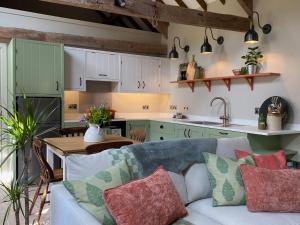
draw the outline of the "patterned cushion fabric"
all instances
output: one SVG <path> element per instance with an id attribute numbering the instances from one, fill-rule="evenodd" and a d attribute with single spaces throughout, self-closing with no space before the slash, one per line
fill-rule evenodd
<path id="1" fill-rule="evenodd" d="M 118 225 L 168 225 L 177 219 L 185 216 L 187 212 L 167 172 L 160 166 L 153 174 L 140 180 L 133 181 L 127 184 L 114 188 L 105 191 L 103 195 L 105 200 L 106 205 Z"/>
<path id="2" fill-rule="evenodd" d="M 207 166 L 209 179 L 213 190 L 213 206 L 232 205 L 245 205 L 245 194 L 243 182 L 240 172 L 240 164 L 246 164 L 255 165 L 255 163 L 251 156 L 246 157 L 239 160 L 238 161 L 213 154 L 209 153 L 203 153 Z"/>
<path id="3" fill-rule="evenodd" d="M 66 188 L 73 196 L 81 207 L 87 211 L 97 219 L 101 224 L 106 225 L 114 225 L 115 223 L 111 217 L 105 206 L 104 201 L 101 193 L 107 189 L 121 185 L 129 182 L 131 178 L 128 167 L 126 161 L 123 161 L 107 169 L 99 172 L 94 176 L 87 178 L 83 180 L 73 181 L 64 181 L 63 183 Z"/>
<path id="4" fill-rule="evenodd" d="M 257 167 L 258 167 L 275 170 L 286 169 L 287 167 L 287 165 L 285 153 L 283 150 L 277 151 L 279 152 L 269 154 L 257 155 L 256 154 L 252 155 L 253 158 Z M 239 150 L 235 150 L 235 154 L 237 159 L 239 159 L 251 155 L 247 152 Z"/>
<path id="5" fill-rule="evenodd" d="M 277 212 L 300 212 L 300 170 L 272 170 L 256 167 L 245 165 L 240 165 L 241 172 L 244 182 L 247 199 L 247 207 L 249 211 L 256 212 L 262 211 Z"/>

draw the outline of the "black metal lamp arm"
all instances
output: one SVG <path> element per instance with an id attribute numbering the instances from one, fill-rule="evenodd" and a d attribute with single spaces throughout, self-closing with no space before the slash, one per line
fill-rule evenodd
<path id="1" fill-rule="evenodd" d="M 177 39 L 179 47 L 179 48 L 183 49 L 185 52 L 189 52 L 189 48 L 191 48 L 187 45 L 186 44 L 183 48 L 181 45 L 180 38 L 177 36 L 175 36 L 173 40 L 173 46 L 175 46 L 175 42 Z"/>
<path id="2" fill-rule="evenodd" d="M 253 21 L 254 15 L 258 16 L 257 17 L 258 24 L 259 28 L 263 31 L 264 34 L 269 34 L 271 32 L 272 28 L 273 27 L 269 24 L 266 24 L 262 26 L 260 20 L 260 16 L 258 12 L 257 11 L 253 11 L 252 13 L 252 17 L 250 17 L 250 18 L 252 25 L 254 24 Z"/>
<path id="3" fill-rule="evenodd" d="M 224 37 L 222 36 L 220 36 L 217 38 L 214 37 L 211 27 L 206 27 L 205 30 L 205 36 L 207 39 L 207 29 L 209 29 L 211 34 L 212 39 L 213 39 L 215 42 L 216 40 L 219 45 L 223 44 L 224 40 Z"/>

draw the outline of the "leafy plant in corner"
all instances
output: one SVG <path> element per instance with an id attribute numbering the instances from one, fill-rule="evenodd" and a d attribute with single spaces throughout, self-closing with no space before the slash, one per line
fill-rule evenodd
<path id="1" fill-rule="evenodd" d="M 253 65 L 257 66 L 259 63 L 258 64 L 258 59 L 263 58 L 263 57 L 262 53 L 257 49 L 260 47 L 250 47 L 247 49 L 249 49 L 248 53 L 245 55 L 241 57 L 241 58 L 245 60 L 245 64 L 246 66 Z"/>
<path id="2" fill-rule="evenodd" d="M 10 185 L 6 185 L 2 184 L 0 187 L 4 190 L 8 198 L 8 201 L 12 204 L 14 212 L 15 212 L 16 224 L 19 225 L 18 217 L 21 204 L 20 203 L 20 198 L 24 199 L 24 211 L 25 225 L 29 225 L 29 201 L 30 203 L 29 194 L 29 171 L 30 155 L 26 149 L 30 150 L 33 138 L 51 131 L 56 128 L 50 128 L 39 134 L 37 125 L 39 121 L 46 121 L 53 113 L 57 109 L 53 107 L 54 101 L 49 103 L 42 112 L 36 112 L 31 101 L 27 99 L 23 94 L 22 99 L 24 111 L 20 112 L 13 106 L 11 111 L 8 108 L 1 106 L 3 110 L 3 114 L 0 118 L 0 120 L 3 124 L 1 131 L 1 151 L 6 150 L 8 153 L 4 159 L 0 163 L 1 168 L 11 156 L 12 157 L 14 153 L 19 153 L 23 154 L 24 164 L 23 172 L 19 177 L 15 178 Z M 7 209 L 10 210 L 11 206 Z"/>

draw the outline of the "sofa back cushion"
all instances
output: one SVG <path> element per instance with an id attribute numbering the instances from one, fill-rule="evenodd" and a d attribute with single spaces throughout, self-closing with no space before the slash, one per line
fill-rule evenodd
<path id="1" fill-rule="evenodd" d="M 115 224 L 113 220 L 107 210 L 105 206 L 104 201 L 102 196 L 102 192 L 109 188 L 115 187 L 122 184 L 128 183 L 131 179 L 130 173 L 127 164 L 125 160 L 105 170 L 100 171 L 93 176 L 83 179 L 85 180 L 69 181 L 64 181 L 63 183 L 65 187 L 75 199 L 80 206 L 87 211 L 92 215 L 103 225 L 111 225 Z"/>
<path id="2" fill-rule="evenodd" d="M 188 199 L 188 203 L 194 202 L 194 201 L 211 197 L 212 191 L 212 189 L 209 181 L 207 168 L 204 162 L 201 164 L 195 164 L 190 167 L 186 173 L 184 177 L 186 186 Z"/>
<path id="3" fill-rule="evenodd" d="M 187 186 L 186 188 L 185 178 L 182 174 L 178 174 L 173 172 L 168 171 L 168 173 L 179 195 L 183 203 L 185 204 L 189 203 L 188 199 Z"/>
<path id="4" fill-rule="evenodd" d="M 118 187 L 106 190 L 103 195 L 108 209 L 118 225 L 168 225 L 178 219 L 187 215 L 187 212 L 170 178 L 167 172 L 161 167 L 160 167 L 151 175 L 142 179 L 133 181 Z"/>
<path id="5" fill-rule="evenodd" d="M 247 199 L 247 207 L 249 211 L 256 212 L 264 211 L 275 212 L 300 212 L 300 170 L 285 169 L 283 170 L 273 170 L 245 165 L 241 165 L 241 172 L 244 182 Z"/>
<path id="6" fill-rule="evenodd" d="M 248 139 L 244 137 L 239 137 L 241 138 L 222 138 L 218 139 L 217 149 L 216 150 L 216 154 L 221 156 L 233 159 L 235 159 L 235 155 L 234 150 L 237 149 L 242 149 L 250 153 L 252 153 L 252 149 L 251 147 Z"/>

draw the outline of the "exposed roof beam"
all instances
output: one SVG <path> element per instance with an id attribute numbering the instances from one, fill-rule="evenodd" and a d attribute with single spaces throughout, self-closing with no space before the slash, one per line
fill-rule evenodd
<path id="1" fill-rule="evenodd" d="M 200 6 L 201 6 L 203 10 L 207 11 L 207 3 L 203 0 L 196 0 Z"/>
<path id="2" fill-rule="evenodd" d="M 127 16 L 125 17 L 133 26 L 134 28 L 135 26 L 135 29 L 143 30 L 143 28 L 131 17 Z"/>
<path id="3" fill-rule="evenodd" d="M 198 10 L 184 8 L 175 6 L 167 5 L 157 2 L 146 0 L 127 0 L 124 8 L 115 6 L 113 1 L 109 0 L 101 0 L 98 4 L 96 0 L 40 0 L 47 2 L 55 3 L 77 7 L 85 8 L 102 11 L 130 16 L 148 19 L 153 19 L 155 8 L 157 12 L 157 20 L 159 21 L 198 26 L 203 26 L 201 27 L 209 26 L 213 28 L 220 29 L 244 32 L 248 30 L 250 23 L 248 19 L 243 17 L 231 15 L 221 14 L 209 12 L 202 12 Z"/>
<path id="4" fill-rule="evenodd" d="M 128 41 L 116 40 L 99 38 L 82 36 L 65 34 L 60 33 L 44 32 L 32 30 L 15 28 L 4 27 L 0 27 L 0 40 L 4 40 L 8 41 L 12 38 L 19 38 L 33 40 L 45 41 L 59 43 L 72 46 L 88 48 L 119 52 L 133 53 L 140 54 L 160 56 L 167 56 L 167 45 L 158 45 L 143 43 Z"/>
<path id="5" fill-rule="evenodd" d="M 153 26 L 151 23 L 150 21 L 149 23 L 149 20 L 143 18 L 141 19 L 146 26 L 153 32 L 158 32 Z"/>
<path id="6" fill-rule="evenodd" d="M 186 4 L 181 0 L 175 0 L 177 4 L 181 7 L 188 8 Z"/>
<path id="7" fill-rule="evenodd" d="M 220 0 L 220 1 L 224 6 L 226 2 L 226 0 Z"/>
<path id="8" fill-rule="evenodd" d="M 248 15 L 248 16 L 252 17 L 253 9 L 253 0 L 238 0 L 238 2 L 244 10 Z"/>

